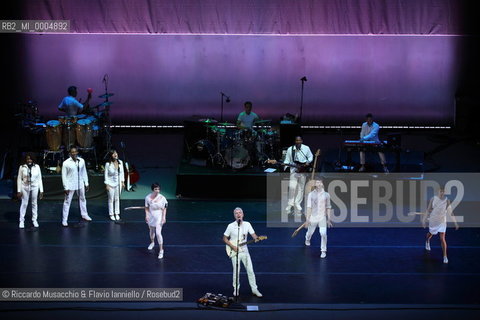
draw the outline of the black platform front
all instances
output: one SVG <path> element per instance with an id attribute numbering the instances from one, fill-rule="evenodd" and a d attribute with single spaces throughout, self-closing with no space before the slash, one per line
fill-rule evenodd
<path id="1" fill-rule="evenodd" d="M 176 194 L 182 197 L 193 198 L 241 198 L 266 199 L 266 187 L 267 175 L 262 169 L 256 168 L 251 168 L 239 170 L 225 169 L 217 169 L 200 166 L 196 166 L 185 163 L 181 163 L 177 173 L 177 187 Z"/>
<path id="2" fill-rule="evenodd" d="M 42 176 L 45 191 L 44 198 L 50 200 L 64 200 L 64 191 L 63 187 L 61 174 L 45 174 Z M 89 190 L 86 194 L 87 199 L 98 199 L 107 198 L 104 181 L 104 174 L 92 173 L 88 172 L 89 182 Z"/>

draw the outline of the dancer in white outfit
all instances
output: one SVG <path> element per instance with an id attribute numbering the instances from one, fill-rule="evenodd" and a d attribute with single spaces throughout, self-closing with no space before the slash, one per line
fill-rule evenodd
<path id="1" fill-rule="evenodd" d="M 120 195 L 125 186 L 124 182 L 125 180 L 123 165 L 123 162 L 118 158 L 118 154 L 115 150 L 111 150 L 108 155 L 109 161 L 105 165 L 105 172 L 104 174 L 106 190 L 108 195 L 108 202 L 109 216 L 112 221 L 120 220 Z"/>
<path id="2" fill-rule="evenodd" d="M 252 262 L 247 245 L 239 246 L 238 245 L 247 241 L 248 233 L 257 241 L 258 236 L 256 235 L 254 230 L 250 223 L 246 221 L 243 221 L 244 214 L 242 209 L 238 207 L 234 209 L 234 216 L 236 221 L 229 224 L 223 235 L 223 241 L 233 250 L 230 257 L 232 262 L 233 270 L 233 278 L 234 296 L 239 296 L 240 281 L 237 281 L 236 273 L 237 267 L 240 269 L 240 262 L 237 264 L 237 251 L 238 253 L 238 259 L 242 262 L 247 273 L 248 279 L 252 292 L 252 294 L 258 297 L 262 297 L 262 295 L 259 291 L 257 285 Z M 241 273 L 238 269 L 238 275 Z"/>
<path id="3" fill-rule="evenodd" d="M 21 198 L 22 201 L 20 209 L 19 228 L 24 228 L 25 215 L 30 197 L 31 197 L 32 217 L 33 227 L 40 227 L 37 220 L 38 216 L 38 211 L 37 198 L 42 199 L 43 197 L 43 186 L 40 166 L 35 163 L 33 154 L 27 153 L 24 159 L 23 164 L 19 167 L 17 181 L 17 198 Z"/>
<path id="4" fill-rule="evenodd" d="M 303 144 L 303 139 L 299 135 L 295 139 L 295 144 L 287 149 L 286 155 L 284 163 L 285 164 L 289 165 L 290 176 L 288 196 L 288 203 L 285 209 L 286 213 L 290 213 L 292 208 L 294 208 L 294 213 L 298 215 L 301 214 L 302 210 L 301 204 L 303 200 L 306 180 L 306 174 L 301 172 L 313 162 L 313 155 L 310 148 Z"/>
<path id="5" fill-rule="evenodd" d="M 307 230 L 305 238 L 305 245 L 310 247 L 310 241 L 313 234 L 318 226 L 321 237 L 321 258 L 325 258 L 327 249 L 327 226 L 332 228 L 331 215 L 331 206 L 329 193 L 324 190 L 323 181 L 319 179 L 315 181 L 314 190 L 308 194 L 307 203 L 306 224 Z"/>
<path id="6" fill-rule="evenodd" d="M 433 197 L 430 201 L 427 210 L 429 214 L 425 214 L 423 222 L 424 226 L 427 218 L 429 222 L 429 231 L 426 236 L 426 242 L 425 247 L 427 251 L 431 251 L 430 244 L 430 240 L 433 235 L 439 234 L 440 239 L 442 248 L 443 256 L 443 263 L 448 263 L 447 252 L 447 245 L 445 235 L 446 235 L 447 219 L 447 213 L 451 218 L 455 225 L 457 231 L 459 227 L 453 215 L 451 208 L 451 204 L 449 200 L 445 195 L 445 191 L 443 187 L 439 188 L 438 195 Z"/>
<path id="7" fill-rule="evenodd" d="M 68 227 L 68 218 L 71 201 L 76 190 L 79 198 L 81 215 L 84 220 L 89 221 L 93 220 L 89 216 L 87 210 L 85 192 L 88 192 L 89 186 L 88 177 L 84 160 L 78 157 L 78 151 L 76 147 L 70 147 L 70 158 L 64 161 L 62 167 L 62 181 L 65 194 L 65 198 L 63 206 L 62 223 L 64 227 Z"/>
<path id="8" fill-rule="evenodd" d="M 160 194 L 160 185 L 157 183 L 153 183 L 151 187 L 153 192 L 147 195 L 145 199 L 145 220 L 149 227 L 149 233 L 151 242 L 149 246 L 148 245 L 148 250 L 153 250 L 155 243 L 155 237 L 156 235 L 160 249 L 158 259 L 162 259 L 164 255 L 163 243 L 162 230 L 163 225 L 166 223 L 166 218 L 168 202 L 164 196 Z"/>

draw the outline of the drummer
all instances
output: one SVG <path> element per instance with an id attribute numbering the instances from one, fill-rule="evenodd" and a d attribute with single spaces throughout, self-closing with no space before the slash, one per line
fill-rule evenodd
<path id="1" fill-rule="evenodd" d="M 77 87 L 73 86 L 69 86 L 67 90 L 68 92 L 68 96 L 64 97 L 62 101 L 58 107 L 59 110 L 65 112 L 67 116 L 75 116 L 83 112 L 84 108 L 88 108 L 90 100 L 92 96 L 91 91 L 88 91 L 88 95 L 86 100 L 83 104 L 79 102 L 76 98 L 77 94 Z"/>
<path id="2" fill-rule="evenodd" d="M 252 129 L 255 124 L 255 122 L 260 120 L 259 116 L 256 113 L 252 112 L 252 102 L 248 101 L 247 100 L 244 104 L 244 109 L 246 110 L 242 112 L 238 115 L 237 120 L 237 128 L 240 129 Z"/>

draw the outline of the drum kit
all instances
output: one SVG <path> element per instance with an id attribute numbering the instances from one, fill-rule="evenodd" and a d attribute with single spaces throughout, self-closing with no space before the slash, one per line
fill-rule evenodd
<path id="1" fill-rule="evenodd" d="M 237 170 L 261 164 L 268 158 L 275 158 L 280 149 L 279 146 L 280 139 L 278 131 L 270 127 L 271 120 L 264 120 L 256 121 L 256 128 L 238 128 L 232 123 L 225 122 L 219 123 L 213 119 L 200 119 L 199 121 L 204 124 L 206 131 L 206 138 L 197 141 L 194 146 L 191 152 L 193 157 L 207 160 L 207 163 L 216 168 L 223 168 L 228 167 L 232 169 Z"/>
<path id="2" fill-rule="evenodd" d="M 112 104 L 112 102 L 104 102 L 90 109 L 87 114 L 81 114 L 73 116 L 59 116 L 57 120 L 48 120 L 45 124 L 41 123 L 36 125 L 42 125 L 45 129 L 45 135 L 48 147 L 50 151 L 59 151 L 62 145 L 68 149 L 68 146 L 77 145 L 82 148 L 88 149 L 93 147 L 94 138 L 101 136 L 101 129 L 104 128 L 107 121 L 106 116 L 109 114 L 104 110 Z M 108 96 L 112 96 L 114 94 L 109 92 Z M 105 95 L 101 95 L 100 98 L 105 97 Z M 103 111 L 98 109 L 104 107 Z"/>

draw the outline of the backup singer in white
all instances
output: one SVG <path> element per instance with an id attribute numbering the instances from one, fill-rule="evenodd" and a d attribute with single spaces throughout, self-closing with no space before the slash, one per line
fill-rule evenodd
<path id="1" fill-rule="evenodd" d="M 24 158 L 23 164 L 19 167 L 17 179 L 17 198 L 21 198 L 22 201 L 20 209 L 19 228 L 24 228 L 24 222 L 29 200 L 31 197 L 32 217 L 32 222 L 34 227 L 39 227 L 38 220 L 38 209 L 37 198 L 43 199 L 43 184 L 40 166 L 36 164 L 33 154 L 27 153 Z"/>

